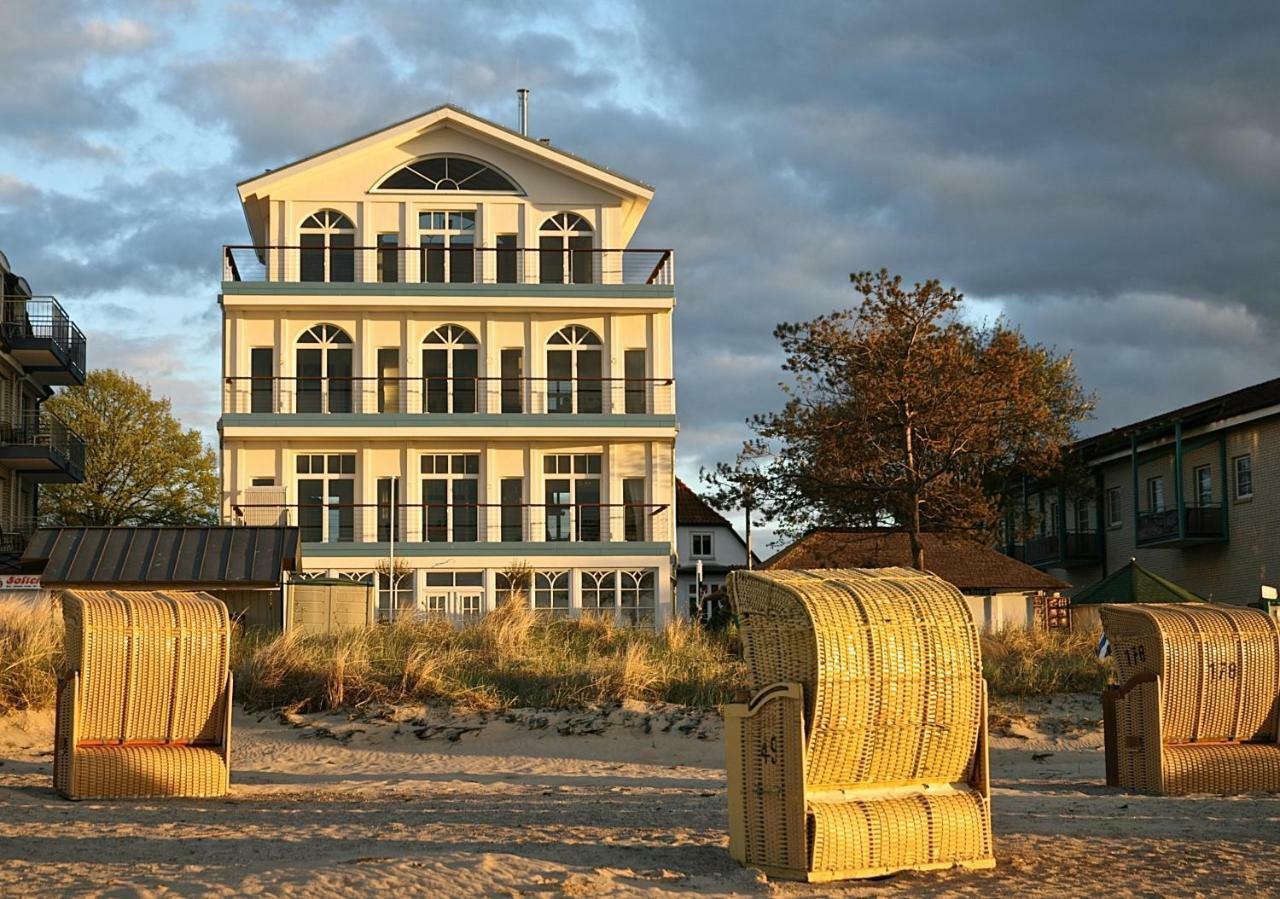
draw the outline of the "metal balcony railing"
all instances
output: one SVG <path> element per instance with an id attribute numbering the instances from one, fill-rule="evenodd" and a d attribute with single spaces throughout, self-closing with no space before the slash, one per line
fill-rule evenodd
<path id="1" fill-rule="evenodd" d="M 77 383 L 83 383 L 86 361 L 86 341 L 83 333 L 73 322 L 55 298 L 48 296 L 11 296 L 5 295 L 0 310 L 0 336 L 9 347 L 27 351 L 42 349 L 42 344 L 57 354 L 55 359 L 67 369 Z"/>
<path id="2" fill-rule="evenodd" d="M 83 439 L 59 418 L 47 410 L 41 410 L 20 415 L 13 421 L 0 423 L 0 447 L 8 448 L 7 458 L 27 458 L 22 453 L 15 455 L 14 450 L 30 448 L 32 458 L 46 458 L 77 481 L 84 478 L 85 446 Z"/>
<path id="3" fill-rule="evenodd" d="M 327 246 L 272 245 L 224 245 L 223 250 L 223 280 L 227 282 L 432 284 L 607 285 L 674 285 L 674 252 L 669 249 L 584 249 L 458 246 L 445 247 L 347 246 L 331 244 Z"/>
<path id="4" fill-rule="evenodd" d="M 561 414 L 662 415 L 674 413 L 674 379 L 628 378 L 428 377 L 247 377 L 224 378 L 222 410 L 224 414 L 264 413 L 285 414 L 370 414 L 387 413 L 441 415 L 497 414 Z"/>
<path id="5" fill-rule="evenodd" d="M 1022 561 L 1031 565 L 1040 565 L 1052 563 L 1068 564 L 1074 562 L 1083 562 L 1096 560 L 1099 556 L 1099 544 L 1096 533 L 1089 531 L 1078 531 L 1072 530 L 1062 534 L 1038 535 L 1027 539 L 1024 544 Z"/>
<path id="6" fill-rule="evenodd" d="M 232 503 L 230 524 L 243 525 L 298 526 L 302 542 L 332 544 L 388 543 L 394 537 L 395 543 L 459 544 L 529 542 L 564 543 L 612 543 L 661 541 L 670 539 L 668 504 L 549 503 L 545 504 L 427 503 L 396 506 L 394 517 L 389 504 L 320 502 L 284 504 Z"/>
<path id="7" fill-rule="evenodd" d="M 1189 540 L 1215 540 L 1225 537 L 1225 511 L 1221 503 L 1208 503 L 1139 512 L 1137 523 L 1137 541 L 1139 545 L 1184 539 Z"/>

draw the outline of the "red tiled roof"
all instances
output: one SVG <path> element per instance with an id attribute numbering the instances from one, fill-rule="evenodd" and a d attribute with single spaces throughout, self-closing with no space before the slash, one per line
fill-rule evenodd
<path id="1" fill-rule="evenodd" d="M 677 479 L 676 486 L 676 522 L 678 526 L 717 526 L 732 527 L 729 521 L 722 515 L 714 510 L 708 503 L 681 480 Z"/>
<path id="2" fill-rule="evenodd" d="M 1069 588 L 1068 584 L 991 548 L 962 538 L 927 533 L 922 535 L 925 568 L 964 591 L 1039 590 L 1057 591 Z M 877 529 L 852 529 L 831 528 L 814 530 L 768 560 L 763 567 L 779 569 L 909 567 L 911 563 L 910 543 L 906 532 Z"/>

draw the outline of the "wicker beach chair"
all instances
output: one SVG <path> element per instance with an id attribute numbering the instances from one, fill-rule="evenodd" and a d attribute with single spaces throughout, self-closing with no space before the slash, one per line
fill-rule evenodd
<path id="1" fill-rule="evenodd" d="M 219 599 L 197 592 L 64 591 L 62 595 L 67 673 L 60 684 L 57 706 L 53 786 L 63 797 L 74 799 L 181 797 L 213 797 L 226 793 L 229 779 L 232 676 L 229 671 L 229 625 L 227 608 Z"/>
<path id="2" fill-rule="evenodd" d="M 731 856 L 776 877 L 814 882 L 878 876 L 906 869 L 985 868 L 994 866 L 989 798 L 986 699 L 976 624 L 957 588 L 933 576 L 908 569 L 736 572 L 729 576 L 729 590 L 738 613 L 752 696 L 747 704 L 725 706 Z"/>
<path id="3" fill-rule="evenodd" d="M 1109 640 L 1120 686 L 1105 690 L 1103 697 L 1107 784 L 1141 792 L 1166 795 L 1197 793 L 1232 794 L 1256 791 L 1280 791 L 1280 722 L 1280 623 L 1259 610 L 1218 604 L 1104 605 L 1100 614 Z"/>

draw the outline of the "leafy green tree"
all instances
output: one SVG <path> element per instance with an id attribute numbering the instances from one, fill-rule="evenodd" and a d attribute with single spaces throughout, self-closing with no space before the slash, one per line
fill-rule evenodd
<path id="1" fill-rule="evenodd" d="M 743 451 L 756 458 L 770 457 L 760 506 L 788 534 L 817 525 L 877 525 L 898 528 L 909 534 L 914 568 L 924 568 L 922 531 L 949 531 L 990 540 L 1009 499 L 1006 485 L 1051 475 L 1059 468 L 1062 447 L 1073 439 L 1075 425 L 1090 414 L 1093 399 L 1083 392 L 1070 359 L 1032 342 L 1002 321 L 979 328 L 960 317 L 963 295 L 932 280 L 906 288 L 901 279 L 884 270 L 850 275 L 862 302 L 856 310 L 839 311 L 807 322 L 781 325 L 774 331 L 786 355 L 784 369 L 794 380 L 782 386 L 788 400 L 781 412 L 758 415 L 748 422 L 756 434 Z"/>
<path id="2" fill-rule="evenodd" d="M 220 488 L 214 450 L 205 444 L 198 430 L 184 428 L 173 415 L 169 399 L 154 397 L 149 388 L 118 370 L 89 371 L 84 385 L 68 388 L 48 400 L 45 405 L 82 437 L 86 444 L 85 477 L 83 483 L 48 485 L 41 488 L 41 514 L 69 525 L 106 526 L 216 524 Z"/>

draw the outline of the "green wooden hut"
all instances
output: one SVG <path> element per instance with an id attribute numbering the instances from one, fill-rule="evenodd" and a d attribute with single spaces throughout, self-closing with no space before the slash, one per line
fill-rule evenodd
<path id="1" fill-rule="evenodd" d="M 1134 559 L 1098 582 L 1071 596 L 1072 628 L 1094 628 L 1100 625 L 1097 607 L 1108 603 L 1160 603 L 1207 602 L 1204 598 L 1166 578 L 1139 565 Z"/>

